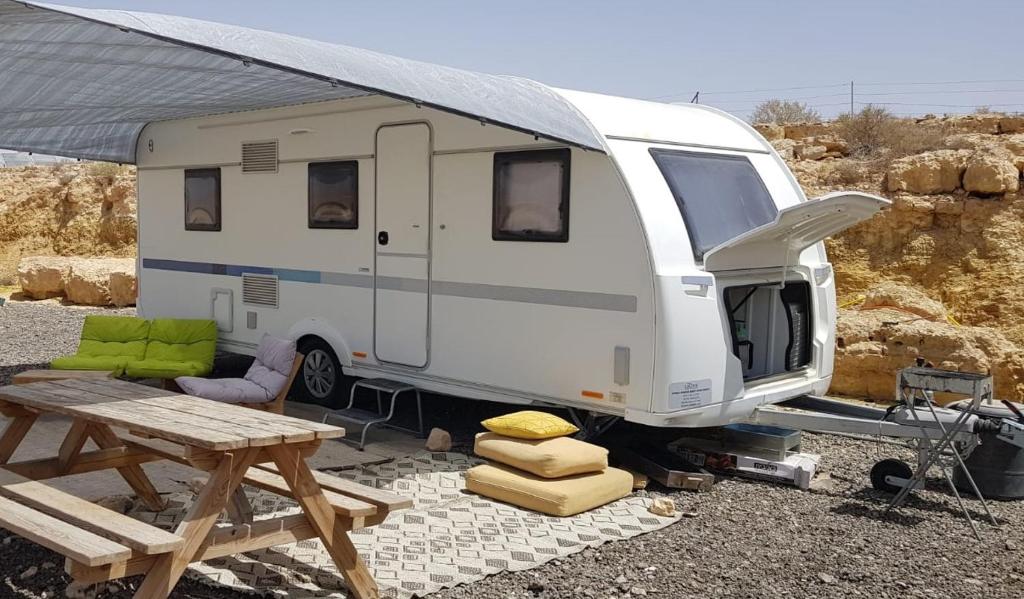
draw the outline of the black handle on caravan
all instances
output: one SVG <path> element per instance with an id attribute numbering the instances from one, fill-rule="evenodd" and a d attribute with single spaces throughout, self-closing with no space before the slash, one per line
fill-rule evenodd
<path id="1" fill-rule="evenodd" d="M 389 239 L 389 235 L 387 231 L 380 231 L 378 234 L 378 244 L 384 246 L 388 245 Z"/>

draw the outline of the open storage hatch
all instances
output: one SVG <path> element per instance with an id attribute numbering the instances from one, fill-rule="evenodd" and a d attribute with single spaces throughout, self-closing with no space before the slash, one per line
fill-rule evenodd
<path id="1" fill-rule="evenodd" d="M 780 210 L 773 221 L 743 233 L 708 250 L 704 255 L 705 270 L 714 271 L 745 269 L 788 265 L 796 261 L 803 250 L 874 215 L 878 210 L 890 204 L 888 200 L 877 196 L 855 192 L 836 192 Z"/>

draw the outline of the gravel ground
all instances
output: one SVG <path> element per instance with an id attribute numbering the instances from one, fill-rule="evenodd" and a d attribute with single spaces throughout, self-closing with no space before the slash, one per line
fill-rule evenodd
<path id="1" fill-rule="evenodd" d="M 709 493 L 666 492 L 652 483 L 649 496 L 670 496 L 686 516 L 679 523 L 651 534 L 589 550 L 530 571 L 497 575 L 474 584 L 436 593 L 436 599 L 494 599 L 684 597 L 792 598 L 831 597 L 973 597 L 1018 599 L 1024 595 L 1024 501 L 995 503 L 992 507 L 1002 526 L 979 524 L 983 540 L 975 541 L 954 502 L 937 480 L 915 495 L 895 516 L 882 516 L 887 496 L 871 489 L 867 475 L 873 463 L 882 457 L 913 457 L 903 448 L 835 436 L 804 434 L 804 450 L 822 454 L 822 468 L 832 479 L 823 489 L 811 492 L 739 479 L 722 479 Z M 0 384 L 13 372 L 73 350 L 83 316 L 93 310 L 65 307 L 53 302 L 13 303 L 0 310 Z M 62 597 L 68 582 L 58 556 L 18 537 L 0 533 L 0 597 Z M 175 598 L 225 599 L 251 596 L 185 580 L 171 596 Z M 96 597 L 127 599 L 138 580 L 108 584 Z M 469 429 L 452 431 L 457 438 L 469 438 Z M 980 521 L 979 502 L 967 502 Z M 625 432 L 646 435 L 640 427 Z"/>
<path id="2" fill-rule="evenodd" d="M 6 384 L 13 373 L 32 368 L 43 367 L 56 357 L 72 353 L 76 350 L 84 317 L 89 314 L 135 315 L 135 308 L 121 309 L 91 308 L 75 306 L 63 306 L 57 299 L 34 302 L 12 301 L 0 308 L 0 384 Z"/>

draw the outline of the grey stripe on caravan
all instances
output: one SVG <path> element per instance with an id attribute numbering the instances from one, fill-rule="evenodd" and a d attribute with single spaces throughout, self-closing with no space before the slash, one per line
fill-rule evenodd
<path id="1" fill-rule="evenodd" d="M 637 296 L 590 292 L 586 292 L 440 281 L 434 281 L 430 287 L 431 293 L 438 295 L 476 299 L 485 299 L 625 312 L 637 312 Z M 419 293 L 426 293 L 428 288 L 427 281 L 423 279 L 381 276 L 377 280 L 377 289 Z M 369 288 L 373 288 L 373 277 L 369 275 L 358 275 L 334 273 L 323 273 L 322 282 L 327 284 Z"/>
<path id="2" fill-rule="evenodd" d="M 505 301 L 634 313 L 637 309 L 638 301 L 636 296 L 630 295 L 482 284 L 440 281 L 433 281 L 430 287 L 432 294 L 456 297 Z M 370 289 L 374 287 L 374 275 L 308 271 L 300 271 L 304 274 L 319 275 L 319 283 L 330 285 Z M 142 268 L 221 275 L 228 274 L 224 265 L 220 265 L 224 272 L 218 272 L 212 264 L 145 259 Z M 425 279 L 380 276 L 376 279 L 378 289 L 420 293 L 427 293 L 428 285 Z M 245 270 L 245 267 L 231 266 L 232 271 Z M 286 277 L 281 277 L 282 282 L 290 280 Z M 297 282 L 314 282 L 299 279 Z M 284 269 L 285 273 L 294 272 Z"/>

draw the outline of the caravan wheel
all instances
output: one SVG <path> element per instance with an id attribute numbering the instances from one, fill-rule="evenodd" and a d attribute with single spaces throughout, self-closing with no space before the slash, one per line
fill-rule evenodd
<path id="1" fill-rule="evenodd" d="M 340 384 L 342 374 L 341 369 L 337 356 L 329 344 L 318 338 L 310 338 L 301 342 L 299 350 L 305 357 L 299 379 L 298 391 L 304 401 L 321 404 L 329 404 Z"/>

